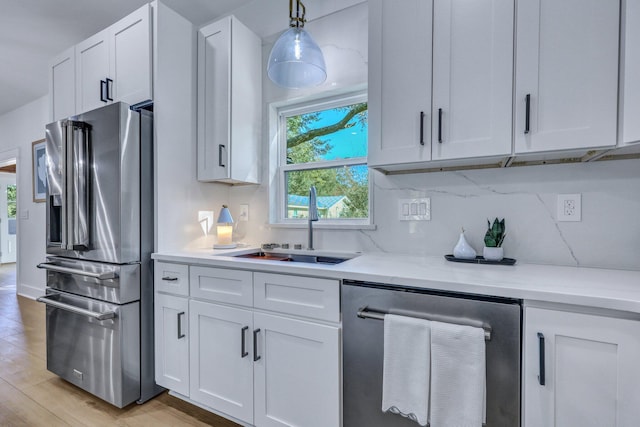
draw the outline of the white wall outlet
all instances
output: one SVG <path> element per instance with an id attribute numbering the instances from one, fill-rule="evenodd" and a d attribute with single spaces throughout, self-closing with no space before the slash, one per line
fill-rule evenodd
<path id="1" fill-rule="evenodd" d="M 239 221 L 248 221 L 249 219 L 249 205 L 247 204 L 241 204 L 240 207 Z"/>
<path id="2" fill-rule="evenodd" d="M 581 194 L 559 194 L 557 197 L 557 221 L 562 222 L 577 222 L 581 221 Z"/>
<path id="3" fill-rule="evenodd" d="M 417 198 L 413 199 L 398 199 L 399 219 L 401 221 L 427 221 L 431 219 L 430 212 L 431 208 L 430 203 L 430 198 Z"/>

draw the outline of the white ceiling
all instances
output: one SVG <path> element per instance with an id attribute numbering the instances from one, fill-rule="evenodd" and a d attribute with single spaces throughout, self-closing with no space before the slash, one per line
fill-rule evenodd
<path id="1" fill-rule="evenodd" d="M 149 1 L 150 0 L 0 0 L 0 82 L 0 115 L 17 108 L 45 95 L 48 91 L 47 68 L 49 60 L 55 55 L 107 27 Z M 252 0 L 162 0 L 165 4 L 178 12 L 198 26 L 210 21 L 250 2 Z"/>

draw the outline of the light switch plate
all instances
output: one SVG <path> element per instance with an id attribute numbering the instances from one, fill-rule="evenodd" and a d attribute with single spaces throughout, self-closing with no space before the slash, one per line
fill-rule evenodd
<path id="1" fill-rule="evenodd" d="M 431 219 L 430 212 L 431 208 L 430 203 L 430 198 L 415 198 L 411 199 L 398 199 L 398 217 L 400 221 L 428 221 Z"/>
<path id="2" fill-rule="evenodd" d="M 248 221 L 249 219 L 249 205 L 247 204 L 241 204 L 240 207 L 239 221 Z"/>
<path id="3" fill-rule="evenodd" d="M 581 222 L 581 194 L 558 194 L 557 199 L 557 222 Z"/>

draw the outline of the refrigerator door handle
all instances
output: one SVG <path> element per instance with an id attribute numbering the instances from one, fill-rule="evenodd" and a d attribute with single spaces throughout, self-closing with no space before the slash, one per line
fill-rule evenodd
<path id="1" fill-rule="evenodd" d="M 77 314 L 90 317 L 100 321 L 112 319 L 116 316 L 116 313 L 112 311 L 109 311 L 101 313 L 88 310 L 68 304 L 57 301 L 50 299 L 45 296 L 37 297 L 36 301 L 41 302 L 45 304 L 50 306 L 68 311 Z"/>
<path id="2" fill-rule="evenodd" d="M 70 121 L 67 134 L 72 136 L 67 138 L 65 174 L 66 202 L 67 209 L 66 222 L 66 250 L 85 250 L 89 248 L 90 240 L 89 228 L 90 220 L 89 216 L 90 208 L 89 182 L 90 158 L 90 143 L 89 134 L 90 126 L 84 122 Z M 80 139 L 76 137 L 77 130 L 81 135 Z"/>
<path id="3" fill-rule="evenodd" d="M 68 267 L 60 266 L 55 264 L 49 263 L 41 263 L 37 265 L 37 268 L 44 269 L 56 272 L 75 275 L 79 275 L 94 278 L 100 280 L 105 280 L 114 279 L 118 277 L 117 273 L 114 271 L 108 271 L 100 273 L 96 273 Z"/>

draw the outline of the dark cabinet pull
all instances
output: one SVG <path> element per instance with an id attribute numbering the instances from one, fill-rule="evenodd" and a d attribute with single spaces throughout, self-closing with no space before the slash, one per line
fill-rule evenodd
<path id="1" fill-rule="evenodd" d="M 168 281 L 173 282 L 178 280 L 178 278 L 176 277 L 164 276 L 166 277 L 162 277 L 163 282 L 164 281 Z"/>
<path id="2" fill-rule="evenodd" d="M 107 82 L 103 80 L 101 80 L 100 83 L 100 100 L 103 102 L 107 103 L 108 101 L 105 97 L 107 89 Z"/>
<path id="3" fill-rule="evenodd" d="M 444 142 L 442 140 L 442 115 L 443 113 L 442 108 L 439 108 L 438 111 L 438 142 L 440 143 Z"/>
<path id="4" fill-rule="evenodd" d="M 420 143 L 423 147 L 425 145 L 424 138 L 424 121 L 425 115 L 424 111 L 421 111 L 420 114 Z"/>
<path id="5" fill-rule="evenodd" d="M 262 357 L 257 354 L 257 336 L 261 329 L 258 328 L 253 331 L 253 350 L 254 354 L 253 359 L 254 362 L 260 360 L 261 358 Z"/>
<path id="6" fill-rule="evenodd" d="M 241 358 L 247 357 L 248 353 L 246 350 L 245 341 L 245 335 L 246 331 L 250 328 L 248 326 L 244 326 L 241 330 Z"/>
<path id="7" fill-rule="evenodd" d="M 111 93 L 111 89 L 113 85 L 113 80 L 109 78 L 106 78 L 106 99 L 110 101 L 113 101 L 113 99 L 110 95 Z"/>
<path id="8" fill-rule="evenodd" d="M 524 133 L 527 134 L 530 132 L 530 105 L 531 95 L 527 94 L 525 98 L 525 126 Z"/>
<path id="9" fill-rule="evenodd" d="M 225 167 L 225 163 L 224 165 L 222 158 L 223 160 L 222 153 L 223 149 L 225 149 L 225 145 L 221 144 L 219 144 L 219 154 L 218 152 L 219 160 L 219 166 L 221 167 Z"/>
<path id="10" fill-rule="evenodd" d="M 539 374 L 538 378 L 540 386 L 544 386 L 546 384 L 545 373 L 545 342 L 544 335 L 538 331 L 537 335 L 539 342 Z"/>
<path id="11" fill-rule="evenodd" d="M 177 314 L 177 338 L 180 339 L 185 337 L 185 334 L 182 333 L 182 320 L 181 322 L 182 317 L 181 316 L 185 315 L 185 312 L 181 312 Z"/>

